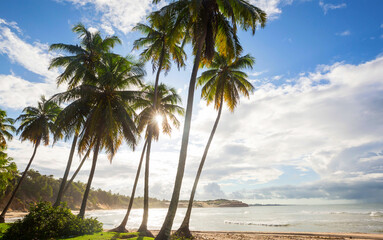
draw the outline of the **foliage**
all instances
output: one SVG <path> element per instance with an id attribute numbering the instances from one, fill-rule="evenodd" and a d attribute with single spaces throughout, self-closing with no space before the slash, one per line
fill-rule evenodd
<path id="1" fill-rule="evenodd" d="M 0 223 L 0 238 L 1 240 L 3 235 L 12 224 L 10 223 Z"/>
<path id="2" fill-rule="evenodd" d="M 55 132 L 56 127 L 54 123 L 58 114 L 60 113 L 61 109 L 57 104 L 51 101 L 45 100 L 47 99 L 42 95 L 37 107 L 31 107 L 31 106 L 24 108 L 23 113 L 16 120 L 22 122 L 17 130 L 18 135 L 20 133 L 20 137 L 21 141 L 30 140 L 34 145 L 38 146 L 42 141 L 45 145 L 49 145 L 50 133 Z"/>
<path id="3" fill-rule="evenodd" d="M 14 160 L 8 156 L 5 152 L 2 152 L 6 149 L 0 147 L 0 195 L 4 194 L 4 193 L 6 189 L 14 178 L 17 173 L 17 167 L 15 163 L 10 161 Z"/>
<path id="4" fill-rule="evenodd" d="M 120 44 L 121 40 L 115 36 L 107 37 L 103 39 L 100 32 L 91 32 L 85 28 L 84 24 L 77 24 L 71 30 L 76 33 L 81 40 L 80 45 L 73 45 L 60 43 L 51 45 L 49 50 L 57 50 L 66 52 L 74 55 L 66 56 L 60 56 L 52 59 L 49 68 L 63 67 L 65 69 L 62 74 L 58 76 L 57 83 L 60 84 L 67 82 L 68 84 L 68 88 L 71 89 L 86 81 L 90 75 L 93 75 L 103 54 L 109 52 L 116 44 Z"/>
<path id="5" fill-rule="evenodd" d="M 176 113 L 177 114 L 182 116 L 184 113 L 184 109 L 176 104 L 181 103 L 181 99 L 176 90 L 167 86 L 164 84 L 160 84 L 157 91 L 156 112 L 153 113 L 153 101 L 155 93 L 154 92 L 154 86 L 150 85 L 144 87 L 142 90 L 143 93 L 141 98 L 137 100 L 134 104 L 135 108 L 141 109 L 141 112 L 137 115 L 136 120 L 138 130 L 141 134 L 150 124 L 152 128 L 152 133 L 153 139 L 158 140 L 161 131 L 165 134 L 171 135 L 172 125 L 177 128 L 181 125 L 176 117 Z M 157 117 L 161 117 L 162 121 L 160 124 L 158 121 Z"/>
<path id="6" fill-rule="evenodd" d="M 25 216 L 22 220 L 19 220 L 13 224 L 11 226 L 6 232 L 3 237 L 3 240 L 12 239 L 26 239 L 24 240 L 33 239 L 47 239 L 61 237 L 80 236 L 78 235 L 89 234 L 102 231 L 102 223 L 93 218 L 87 219 L 77 218 L 65 204 L 53 208 L 49 202 L 40 202 L 31 206 L 29 214 Z"/>
<path id="7" fill-rule="evenodd" d="M 14 126 L 13 127 L 14 121 L 15 120 L 11 118 L 7 118 L 7 116 L 6 112 L 0 109 L 0 147 L 6 147 L 6 140 L 12 140 L 13 134 L 12 136 L 12 132 L 15 132 L 16 130 Z"/>
<path id="8" fill-rule="evenodd" d="M 239 56 L 236 58 L 228 58 L 221 54 L 216 53 L 207 71 L 203 72 L 198 79 L 197 86 L 202 86 L 201 96 L 206 100 L 208 105 L 214 101 L 214 107 L 218 110 L 225 101 L 229 108 L 232 113 L 238 104 L 240 99 L 240 93 L 246 97 L 249 97 L 249 92 L 253 92 L 254 88 L 251 83 L 247 80 L 247 74 L 241 69 L 251 68 L 254 63 L 254 58 L 249 55 Z"/>
<path id="9" fill-rule="evenodd" d="M 136 40 L 133 45 L 133 49 L 145 48 L 140 55 L 144 61 L 152 60 L 152 65 L 153 71 L 157 70 L 160 71 L 164 70 L 166 74 L 171 69 L 171 59 L 177 64 L 178 69 L 185 66 L 184 58 L 186 60 L 186 55 L 183 49 L 180 45 L 180 41 L 184 34 L 183 29 L 175 25 L 176 20 L 174 15 L 168 13 L 166 14 L 159 14 L 157 11 L 148 16 L 149 25 L 141 24 L 140 23 L 135 26 L 133 30 L 137 30 L 146 35 L 147 36 Z"/>
<path id="10" fill-rule="evenodd" d="M 10 206 L 14 210 L 26 210 L 31 202 L 36 202 L 40 200 L 54 202 L 60 185 L 60 180 L 52 177 L 54 176 L 43 175 L 32 169 L 28 171 L 28 172 L 16 196 L 15 204 Z M 104 191 L 100 189 L 94 189 L 90 191 L 89 198 L 89 208 L 94 209 L 98 209 L 98 206 L 106 206 L 109 208 L 123 208 L 127 206 L 130 198 L 126 196 L 118 194 L 114 194 L 110 191 Z M 79 209 L 81 202 L 83 193 L 86 186 L 83 182 L 72 182 L 68 189 L 67 194 L 63 197 L 63 201 L 67 202 L 68 206 L 72 209 Z M 11 182 L 4 194 L 0 193 L 0 206 L 4 205 L 7 198 L 6 196 L 11 192 L 15 184 L 20 176 L 16 176 L 16 181 Z M 167 207 L 166 203 L 157 199 L 150 198 L 150 207 Z M 143 197 L 139 197 L 135 199 L 133 207 L 136 208 L 142 207 L 143 203 Z"/>

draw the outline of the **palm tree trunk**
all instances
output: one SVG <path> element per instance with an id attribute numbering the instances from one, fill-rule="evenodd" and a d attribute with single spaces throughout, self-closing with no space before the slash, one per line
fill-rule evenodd
<path id="1" fill-rule="evenodd" d="M 26 175 L 35 156 L 37 149 L 37 148 L 39 145 L 39 140 L 35 145 L 34 150 L 29 162 L 24 171 L 16 187 L 13 191 L 11 197 L 2 212 L 0 216 L 0 223 L 4 223 L 5 221 L 5 215 L 7 212 L 22 182 Z"/>
<path id="2" fill-rule="evenodd" d="M 56 201 L 54 204 L 55 207 L 59 206 L 64 193 L 64 188 L 66 184 L 67 180 L 70 170 L 75 150 L 78 137 L 78 136 L 76 133 L 73 138 L 73 140 L 70 153 L 67 164 L 65 172 L 61 183 Z"/>
<path id="3" fill-rule="evenodd" d="M 128 231 L 125 227 L 127 223 L 130 213 L 131 210 L 133 205 L 135 194 L 136 189 L 140 174 L 143 161 L 143 159 L 148 141 L 146 140 L 143 148 L 139 164 L 135 178 L 135 179 L 132 191 L 129 202 L 128 208 L 125 216 L 123 220 L 120 225 L 116 228 L 110 230 L 110 232 L 128 232 Z"/>
<path id="4" fill-rule="evenodd" d="M 186 160 L 188 144 L 191 123 L 193 103 L 195 86 L 202 50 L 204 39 L 205 39 L 206 31 L 199 37 L 197 50 L 195 58 L 191 77 L 189 85 L 187 107 L 186 109 L 185 120 L 182 139 L 180 154 L 177 172 L 175 182 L 174 188 L 171 200 L 167 214 L 164 222 L 162 226 L 160 231 L 155 239 L 158 240 L 168 240 L 170 236 L 171 230 L 178 205 L 179 198 L 183 177 Z"/>
<path id="5" fill-rule="evenodd" d="M 165 47 L 164 45 L 161 52 L 161 56 L 160 56 L 158 68 L 156 76 L 154 88 L 154 93 L 153 106 L 155 109 L 157 104 L 158 90 L 158 86 L 160 73 L 162 70 L 163 61 L 165 53 Z"/>
<path id="6" fill-rule="evenodd" d="M 65 186 L 65 188 L 63 192 L 64 195 L 65 193 L 68 189 L 71 184 L 77 175 L 78 173 L 81 169 L 85 161 L 88 157 L 90 153 L 91 149 L 90 147 L 87 152 L 84 156 L 80 164 L 69 181 L 67 183 Z"/>
<path id="7" fill-rule="evenodd" d="M 154 236 L 147 228 L 148 217 L 149 207 L 149 168 L 150 154 L 152 138 L 152 129 L 151 124 L 150 122 L 148 127 L 149 131 L 147 141 L 147 149 L 145 166 L 144 195 L 144 209 L 142 222 L 138 230 L 139 231 L 141 236 L 154 237 Z M 162 69 L 163 61 L 165 53 L 165 47 L 163 43 L 160 58 L 155 81 L 154 90 L 153 106 L 153 110 L 156 111 L 157 106 L 158 88 L 160 74 Z"/>
<path id="8" fill-rule="evenodd" d="M 199 166 L 193 186 L 188 205 L 188 208 L 184 219 L 179 229 L 177 230 L 176 235 L 177 236 L 181 237 L 192 238 L 192 234 L 190 232 L 189 226 L 191 214 L 194 198 L 198 184 L 202 171 L 208 152 L 210 146 L 217 128 L 221 115 L 223 103 L 223 94 L 221 97 L 221 102 L 218 113 L 217 117 L 212 130 L 206 146 Z"/>
<path id="9" fill-rule="evenodd" d="M 140 236 L 154 237 L 154 236 L 147 228 L 148 217 L 149 207 L 149 168 L 150 152 L 151 148 L 152 132 L 151 128 L 149 126 L 149 132 L 147 140 L 147 144 L 145 168 L 144 198 L 144 209 L 142 222 L 138 230 L 140 234 Z"/>
<path id="10" fill-rule="evenodd" d="M 101 139 L 98 139 L 97 142 L 96 146 L 94 150 L 93 160 L 92 165 L 85 192 L 83 198 L 82 203 L 78 217 L 83 218 L 84 218 L 86 207 L 87 201 L 89 194 L 91 186 L 91 185 L 95 171 L 98 155 Z"/>

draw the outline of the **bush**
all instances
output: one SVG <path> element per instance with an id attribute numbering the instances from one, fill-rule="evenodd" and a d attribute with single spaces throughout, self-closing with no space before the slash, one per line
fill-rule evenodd
<path id="1" fill-rule="evenodd" d="M 63 237 L 77 236 L 87 234 L 91 234 L 97 232 L 102 231 L 102 223 L 93 218 L 87 219 L 77 218 L 64 203 L 57 207 L 52 207 L 49 202 L 40 202 L 31 206 L 29 214 L 25 216 L 22 220 L 19 220 L 12 225 L 3 236 L 2 240 L 15 240 L 19 239 L 32 240 L 39 239 L 39 240 Z"/>

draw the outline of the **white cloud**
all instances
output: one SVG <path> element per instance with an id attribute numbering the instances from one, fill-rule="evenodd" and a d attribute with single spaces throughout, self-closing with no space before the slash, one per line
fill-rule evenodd
<path id="1" fill-rule="evenodd" d="M 345 31 L 337 33 L 334 35 L 341 36 L 347 36 L 351 35 L 351 32 L 349 30 L 345 30 Z"/>
<path id="2" fill-rule="evenodd" d="M 58 91 L 55 82 L 55 80 L 58 75 L 58 70 L 47 70 L 51 59 L 58 55 L 48 52 L 48 45 L 37 42 L 31 44 L 25 41 L 20 38 L 21 31 L 15 22 L 8 23 L 8 22 L 0 18 L 0 53 L 6 55 L 12 62 L 20 65 L 26 69 L 40 76 L 39 82 L 34 82 L 25 80 L 15 74 L 9 75 L 0 75 L 0 82 L 2 87 L 0 90 L 0 105 L 10 108 L 14 108 L 19 109 L 31 104 L 35 103 L 41 94 L 48 96 Z"/>
<path id="3" fill-rule="evenodd" d="M 42 83 L 30 82 L 19 77 L 14 75 L 0 75 L 0 105 L 8 108 L 17 109 L 22 109 L 27 106 L 34 106 L 42 94 L 48 97 L 58 92 L 55 82 L 49 83 L 46 82 Z"/>
<path id="4" fill-rule="evenodd" d="M 319 1 L 319 5 L 323 10 L 325 15 L 330 10 L 332 10 L 339 9 L 347 7 L 346 3 L 337 4 L 333 4 L 327 3 L 326 5 L 323 1 Z"/>
<path id="5" fill-rule="evenodd" d="M 90 6 L 96 10 L 101 16 L 100 22 L 98 23 L 100 28 L 101 28 L 108 34 L 114 34 L 114 29 L 117 29 L 125 34 L 129 32 L 137 23 L 143 21 L 148 13 L 153 9 L 152 0 L 128 0 L 130 1 L 111 0 L 107 1 L 103 0 L 61 0 L 64 1 L 70 2 L 75 5 L 82 8 L 85 7 Z"/>
<path id="6" fill-rule="evenodd" d="M 263 74 L 268 72 L 268 70 L 263 70 L 265 71 L 258 71 L 257 73 L 257 71 L 249 73 L 247 74 L 250 76 L 258 77 L 259 76 Z"/>
<path id="7" fill-rule="evenodd" d="M 281 7 L 285 6 L 283 5 L 288 5 L 292 4 L 293 0 L 250 0 L 249 2 L 254 5 L 265 11 L 268 15 L 268 19 L 271 20 L 278 18 L 282 12 Z"/>
<path id="8" fill-rule="evenodd" d="M 360 181 L 382 181 L 383 169 L 378 166 L 378 161 L 360 161 L 369 152 L 379 152 L 383 150 L 381 139 L 383 132 L 383 111 L 381 107 L 383 103 L 383 57 L 379 57 L 374 60 L 357 65 L 338 63 L 329 66 L 325 65 L 319 66 L 315 72 L 303 74 L 296 79 L 291 80 L 282 85 L 276 85 L 269 83 L 259 86 L 249 100 L 243 99 L 233 115 L 224 111 L 208 156 L 205 179 L 213 178 L 217 181 L 230 179 L 234 181 L 247 181 L 243 176 L 261 176 L 255 182 L 268 182 L 278 178 L 282 173 L 279 167 L 286 165 L 291 165 L 301 169 L 314 170 L 321 178 L 330 181 L 348 180 L 350 185 L 356 184 Z M 200 144 L 199 139 L 206 139 L 217 114 L 211 107 L 206 107 L 201 102 L 199 111 L 193 121 L 193 144 Z M 270 169 L 269 175 L 258 174 L 257 169 Z M 250 174 L 240 174 L 244 169 Z M 345 173 L 336 175 L 339 170 Z"/>

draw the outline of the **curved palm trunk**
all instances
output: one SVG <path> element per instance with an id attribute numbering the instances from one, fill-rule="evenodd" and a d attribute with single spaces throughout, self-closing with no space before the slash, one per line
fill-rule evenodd
<path id="1" fill-rule="evenodd" d="M 68 189 L 70 185 L 71 185 L 78 173 L 81 169 L 85 161 L 88 157 L 90 153 L 91 149 L 90 147 L 87 152 L 80 163 L 80 164 L 69 181 L 67 183 L 65 186 L 63 193 L 64 195 L 65 193 Z"/>
<path id="2" fill-rule="evenodd" d="M 130 213 L 131 210 L 133 205 L 135 194 L 136 189 L 139 177 L 140 174 L 143 161 L 143 159 L 148 141 L 146 140 L 143 148 L 139 164 L 135 178 L 134 184 L 132 190 L 127 211 L 125 216 L 120 225 L 116 228 L 110 230 L 110 232 L 128 232 L 128 231 L 125 227 L 127 223 Z"/>
<path id="3" fill-rule="evenodd" d="M 78 217 L 83 218 L 84 218 L 86 207 L 87 201 L 89 194 L 91 186 L 91 185 L 95 171 L 97 161 L 99 150 L 101 140 L 99 139 L 98 138 L 97 142 L 94 152 L 93 158 L 92 165 L 85 192 L 83 198 L 82 203 Z"/>
<path id="4" fill-rule="evenodd" d="M 37 151 L 37 147 L 39 146 L 39 142 L 35 144 L 35 147 L 32 155 L 29 162 L 24 171 L 16 187 L 13 191 L 11 197 L 2 212 L 0 216 L 0 223 L 4 223 L 5 221 L 5 215 L 7 212 L 22 182 L 26 175 L 27 171 L 28 171 Z"/>
<path id="5" fill-rule="evenodd" d="M 185 120 L 182 139 L 180 154 L 177 172 L 174 188 L 171 200 L 167 214 L 164 222 L 162 226 L 160 231 L 155 239 L 158 240 L 168 240 L 170 236 L 171 230 L 178 205 L 179 198 L 183 177 L 186 160 L 188 144 L 191 122 L 193 103 L 195 86 L 202 50 L 203 42 L 205 38 L 206 32 L 204 32 L 198 41 L 198 45 L 193 67 L 192 73 L 189 85 L 187 107 L 186 109 Z"/>
<path id="6" fill-rule="evenodd" d="M 56 201 L 54 204 L 55 207 L 59 206 L 63 196 L 64 192 L 64 190 L 67 180 L 70 170 L 75 150 L 78 137 L 77 133 L 76 135 L 75 133 L 72 144 L 70 153 L 67 164 L 65 172 L 61 183 L 60 186 Z"/>
<path id="7" fill-rule="evenodd" d="M 142 222 L 138 230 L 140 234 L 140 236 L 154 237 L 154 236 L 147 228 L 148 217 L 149 207 L 149 166 L 150 154 L 152 138 L 152 132 L 150 128 L 147 140 L 147 150 L 146 154 L 145 171 L 144 195 L 144 209 Z"/>
<path id="8" fill-rule="evenodd" d="M 223 103 L 222 100 L 222 96 L 221 98 L 221 104 L 219 108 L 218 114 L 212 130 L 206 146 L 199 166 L 193 186 L 188 205 L 188 208 L 184 219 L 180 227 L 175 234 L 177 236 L 181 237 L 192 238 L 192 234 L 190 232 L 189 225 L 191 214 L 194 198 L 198 184 L 202 171 L 208 152 L 210 146 L 217 128 L 221 115 Z"/>
<path id="9" fill-rule="evenodd" d="M 149 170 L 150 154 L 152 138 L 152 130 L 149 123 L 149 132 L 147 142 L 147 149 L 145 167 L 145 172 L 144 195 L 144 210 L 142 222 L 138 230 L 139 231 L 141 236 L 154 237 L 154 236 L 147 228 L 148 217 L 149 207 Z M 163 42 L 163 44 L 159 61 L 159 64 L 156 76 L 154 88 L 153 107 L 155 111 L 157 107 L 158 89 L 159 79 L 162 68 L 164 56 L 165 54 L 165 47 Z"/>

